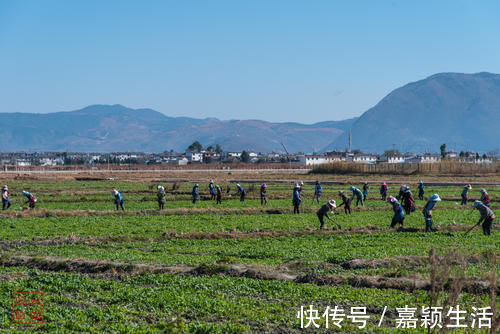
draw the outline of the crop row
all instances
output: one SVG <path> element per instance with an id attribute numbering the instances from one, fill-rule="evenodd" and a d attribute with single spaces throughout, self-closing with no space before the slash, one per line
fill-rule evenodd
<path id="1" fill-rule="evenodd" d="M 202 264 L 221 262 L 240 263 L 252 263 L 275 266 L 293 262 L 312 264 L 319 262 L 338 264 L 354 258 L 382 258 L 400 256 L 426 256 L 433 246 L 440 255 L 453 251 L 467 255 L 497 254 L 500 244 L 499 240 L 482 236 L 478 233 L 466 236 L 462 233 L 436 233 L 432 234 L 414 233 L 387 233 L 381 234 L 324 235 L 287 236 L 276 238 L 199 240 L 181 239 L 168 239 L 164 241 L 104 243 L 91 245 L 81 244 L 46 245 L 20 245 L 12 247 L 4 253 L 19 254 L 57 256 L 68 258 L 81 258 L 170 265 L 181 264 L 196 266 Z"/>
<path id="2" fill-rule="evenodd" d="M 300 323 L 296 316 L 299 306 L 313 304 L 316 308 L 338 305 L 349 311 L 351 306 L 366 306 L 370 317 L 366 331 L 390 331 L 395 327 L 396 307 L 412 306 L 421 308 L 429 303 L 428 293 L 421 291 L 410 293 L 386 289 L 354 288 L 347 286 L 332 287 L 288 282 L 217 276 L 181 276 L 149 274 L 127 278 L 120 281 L 96 279 L 69 273 L 51 273 L 23 268 L 0 268 L 0 275 L 18 277 L 13 280 L 0 280 L 0 329 L 23 330 L 23 327 L 11 324 L 11 293 L 17 291 L 43 291 L 45 295 L 45 325 L 24 328 L 25 330 L 64 331 L 162 332 L 167 330 L 180 329 L 190 332 L 200 333 L 204 332 L 235 333 L 263 330 L 271 332 L 286 328 L 294 332 L 300 332 Z M 487 295 L 476 295 L 462 294 L 457 302 L 465 309 L 489 306 L 490 302 Z M 376 327 L 385 305 L 389 311 L 383 328 Z M 358 329 L 345 320 L 343 328 L 346 332 Z M 317 322 L 324 327 L 324 320 Z"/>
<path id="3" fill-rule="evenodd" d="M 23 239 L 65 237 L 70 235 L 91 236 L 119 236 L 139 239 L 160 238 L 165 231 L 177 233 L 229 231 L 239 232 L 260 231 L 298 231 L 319 228 L 319 223 L 315 214 L 310 213 L 298 215 L 289 214 L 263 215 L 209 215 L 163 216 L 120 216 L 58 217 L 38 218 L 0 219 L 0 240 L 18 240 Z M 392 216 L 391 211 L 364 211 L 346 215 L 342 213 L 331 217 L 345 229 L 371 226 L 387 228 L 387 234 L 402 234 L 393 232 L 389 228 Z M 479 212 L 452 209 L 435 211 L 434 218 L 436 225 L 445 227 L 454 224 L 472 226 L 479 218 Z M 423 228 L 424 224 L 421 212 L 415 212 L 405 218 L 405 227 Z M 327 221 L 327 226 L 333 227 L 333 224 Z"/>

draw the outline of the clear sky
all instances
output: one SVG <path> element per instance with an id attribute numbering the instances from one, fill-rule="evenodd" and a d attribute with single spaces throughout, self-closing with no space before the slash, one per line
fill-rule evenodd
<path id="1" fill-rule="evenodd" d="M 48 112 L 74 110 L 92 104 L 121 104 L 135 108 L 149 107 L 171 116 L 214 117 L 222 119 L 260 119 L 274 121 L 296 121 L 308 123 L 327 120 L 337 120 L 360 115 L 395 88 L 439 72 L 500 72 L 500 1 L 421 1 L 246 0 L 152 1 L 58 1 L 0 0 L 0 112 Z"/>

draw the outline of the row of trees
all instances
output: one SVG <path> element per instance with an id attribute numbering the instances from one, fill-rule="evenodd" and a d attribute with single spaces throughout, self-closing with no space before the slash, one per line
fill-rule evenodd
<path id="1" fill-rule="evenodd" d="M 474 157 L 477 159 L 481 158 L 480 153 L 466 152 L 462 151 L 458 154 L 460 158 L 465 158 Z M 396 149 L 393 149 L 389 150 L 385 150 L 384 152 L 384 156 L 390 157 L 394 156 L 398 156 L 402 154 L 401 153 L 400 151 Z M 442 144 L 440 147 L 440 151 L 441 155 L 442 158 L 446 158 L 448 154 L 446 147 L 446 144 Z M 482 156 L 483 160 L 487 158 L 487 154 L 483 154 Z M 494 152 L 491 156 L 495 156 Z"/>
<path id="2" fill-rule="evenodd" d="M 187 147 L 186 151 L 191 152 L 200 152 L 204 150 L 204 149 L 203 145 L 198 141 L 196 141 Z M 214 153 L 220 154 L 223 152 L 222 147 L 218 144 L 216 144 L 214 148 L 212 145 L 211 145 L 205 148 L 205 151 L 212 152 L 216 152 Z M 250 156 L 248 152 L 244 150 L 243 150 L 241 154 L 240 159 L 242 162 L 249 162 L 250 160 Z"/>
<path id="3" fill-rule="evenodd" d="M 198 141 L 196 141 L 187 147 L 186 151 L 193 152 L 200 152 L 204 150 L 204 148 L 202 144 Z M 210 152 L 214 152 L 219 154 L 223 152 L 223 151 L 220 145 L 218 144 L 214 147 L 211 145 L 205 148 L 206 151 Z"/>
<path id="4" fill-rule="evenodd" d="M 482 158 L 478 152 L 475 153 L 466 151 L 468 152 L 461 151 L 459 154 L 459 157 L 462 158 L 471 158 L 475 157 L 477 159 Z M 440 150 L 442 158 L 444 158 L 447 156 L 446 145 L 447 144 L 443 144 L 440 146 Z M 483 154 L 482 156 L 483 160 L 487 158 L 487 154 Z"/>

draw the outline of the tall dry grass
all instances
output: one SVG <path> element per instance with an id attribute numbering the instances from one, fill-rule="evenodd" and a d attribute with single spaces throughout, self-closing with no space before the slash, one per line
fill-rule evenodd
<path id="1" fill-rule="evenodd" d="M 452 160 L 444 160 L 438 163 L 404 164 L 387 164 L 387 163 L 372 165 L 358 163 L 340 162 L 333 162 L 316 166 L 312 169 L 312 173 L 323 174 L 387 174 L 410 175 L 424 175 L 428 174 L 437 175 L 450 175 L 471 176 L 488 174 L 495 175 L 500 174 L 500 163 L 496 162 L 489 164 L 479 164 L 460 162 Z"/>

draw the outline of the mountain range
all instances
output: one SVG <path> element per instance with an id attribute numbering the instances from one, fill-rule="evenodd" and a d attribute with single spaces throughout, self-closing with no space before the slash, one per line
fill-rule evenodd
<path id="1" fill-rule="evenodd" d="M 215 118 L 198 119 L 185 117 L 170 117 L 150 109 L 132 109 L 119 105 L 92 105 L 80 110 L 45 114 L 11 113 L 0 113 L 0 122 L 3 130 L 1 151 L 55 151 L 100 152 L 162 152 L 167 150 L 184 151 L 195 139 L 205 146 L 219 144 L 225 150 L 230 151 L 251 150 L 260 152 L 283 151 L 283 145 L 290 152 L 308 152 L 319 151 L 350 127 L 356 119 L 350 119 L 338 122 L 328 121 L 308 125 L 297 123 L 274 123 L 257 120 L 236 120 L 222 121 Z"/>
<path id="2" fill-rule="evenodd" d="M 500 148 L 500 135 L 498 131 L 500 126 L 500 75 L 482 72 L 475 74 L 449 73 L 440 73 L 419 81 L 408 84 L 391 92 L 376 105 L 361 115 L 352 126 L 352 147 L 367 152 L 381 152 L 386 149 L 396 148 L 403 152 L 407 151 L 420 152 L 438 152 L 441 144 L 447 144 L 447 147 L 459 151 L 486 152 Z M 346 133 L 339 136 L 325 148 L 345 147 Z"/>
<path id="3" fill-rule="evenodd" d="M 221 120 L 214 118 L 199 119 L 186 117 L 170 117 L 151 109 L 133 109 L 120 105 L 93 105 L 74 111 L 44 114 L 30 113 L 0 113 L 0 123 L 2 130 L 1 151 L 55 151 L 110 152 L 125 151 L 162 152 L 168 150 L 183 151 L 193 142 L 197 140 L 205 146 L 219 144 L 224 150 L 231 151 L 249 150 L 261 152 L 284 151 L 283 145 L 290 152 L 321 152 L 326 150 L 346 148 L 348 129 L 352 134 L 352 148 L 368 152 L 380 153 L 387 149 L 397 148 L 401 151 L 426 152 L 437 152 L 441 144 L 446 143 L 450 149 L 484 152 L 500 148 L 500 135 L 497 131 L 500 124 L 500 74 L 483 73 L 473 74 L 441 73 L 396 89 L 359 117 L 340 121 L 326 121 L 314 124 L 288 123 L 275 123 L 258 120 Z"/>

